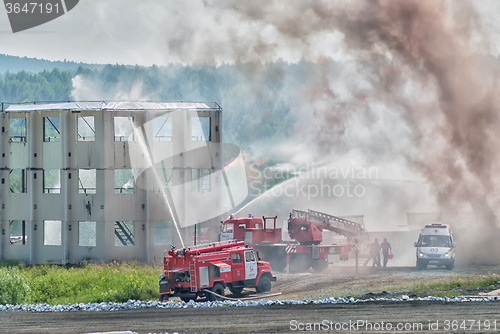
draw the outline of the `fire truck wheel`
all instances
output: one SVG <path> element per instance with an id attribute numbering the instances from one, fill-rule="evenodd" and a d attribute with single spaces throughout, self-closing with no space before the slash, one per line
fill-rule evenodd
<path id="1" fill-rule="evenodd" d="M 299 272 L 304 272 L 308 270 L 311 266 L 311 262 L 312 260 L 310 254 L 306 254 L 302 253 L 303 254 L 295 254 L 296 256 L 290 258 L 290 271 L 295 273 Z"/>
<path id="2" fill-rule="evenodd" d="M 326 261 L 323 259 L 317 259 L 313 261 L 312 267 L 314 271 L 319 272 L 323 272 L 328 266 L 328 261 Z"/>
<path id="3" fill-rule="evenodd" d="M 232 294 L 236 295 L 240 295 L 243 290 L 243 287 L 234 287 L 230 286 L 229 288 Z"/>
<path id="4" fill-rule="evenodd" d="M 224 291 L 225 289 L 223 285 L 219 283 L 215 283 L 212 289 L 210 290 L 217 294 L 221 296 L 224 296 Z M 218 300 L 222 300 L 225 298 L 219 297 L 217 296 L 209 293 L 209 297 L 208 299 L 212 301 Z"/>
<path id="5" fill-rule="evenodd" d="M 264 276 L 260 278 L 258 285 L 256 289 L 258 293 L 269 292 L 271 291 L 271 283 L 270 279 L 266 276 Z"/>
<path id="6" fill-rule="evenodd" d="M 270 261 L 270 263 L 272 270 L 280 271 L 280 272 L 285 270 L 286 266 L 286 261 L 285 261 L 282 259 L 274 259 Z"/>

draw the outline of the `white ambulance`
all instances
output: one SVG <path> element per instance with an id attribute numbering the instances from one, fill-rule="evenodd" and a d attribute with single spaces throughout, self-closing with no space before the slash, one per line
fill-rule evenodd
<path id="1" fill-rule="evenodd" d="M 416 266 L 418 270 L 426 269 L 428 265 L 444 266 L 449 270 L 453 269 L 455 261 L 455 249 L 456 245 L 449 225 L 438 223 L 425 225 L 425 226 L 419 236 L 418 241 L 414 243 L 416 250 Z"/>

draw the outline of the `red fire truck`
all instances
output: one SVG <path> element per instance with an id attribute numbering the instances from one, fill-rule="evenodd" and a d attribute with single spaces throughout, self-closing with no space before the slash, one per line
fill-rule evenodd
<path id="1" fill-rule="evenodd" d="M 346 219 L 311 210 L 306 211 L 292 210 L 288 222 L 288 234 L 292 240 L 288 242 L 281 240 L 282 229 L 276 227 L 276 217 L 265 217 L 259 218 L 250 216 L 245 218 L 235 218 L 231 216 L 226 221 L 222 222 L 221 231 L 219 235 L 219 240 L 241 240 L 252 246 L 264 260 L 269 261 L 274 270 L 283 271 L 286 267 L 288 255 L 289 259 L 290 270 L 297 272 L 305 271 L 312 267 L 315 271 L 320 272 L 326 269 L 330 263 L 348 259 L 348 253 L 352 248 L 355 238 L 360 242 L 368 239 L 368 234 L 363 225 Z M 341 245 L 334 244 L 328 245 L 321 245 L 323 239 L 322 230 L 329 230 L 346 237 L 348 243 Z M 274 220 L 273 226 L 268 228 L 268 221 Z"/>
<path id="2" fill-rule="evenodd" d="M 164 259 L 164 268 L 163 273 L 160 277 L 160 301 L 165 301 L 172 297 L 179 297 L 184 301 L 195 300 L 199 297 L 205 297 L 209 300 L 222 300 L 227 286 L 233 294 L 240 294 L 245 287 L 254 288 L 260 293 L 271 291 L 271 281 L 276 281 L 276 277 L 272 275 L 269 263 L 259 260 L 253 249 L 241 241 L 226 241 L 178 249 L 173 248 L 168 251 Z"/>

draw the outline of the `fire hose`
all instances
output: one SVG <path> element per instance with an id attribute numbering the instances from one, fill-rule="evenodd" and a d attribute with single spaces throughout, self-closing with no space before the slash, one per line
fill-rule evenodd
<path id="1" fill-rule="evenodd" d="M 235 301 L 242 300 L 240 301 L 249 300 L 263 298 L 271 297 L 280 295 L 283 293 L 263 294 L 259 294 L 254 296 L 243 298 L 233 298 L 220 295 L 210 290 L 206 289 L 202 290 L 205 292 L 207 292 L 220 298 L 226 299 L 228 300 Z"/>

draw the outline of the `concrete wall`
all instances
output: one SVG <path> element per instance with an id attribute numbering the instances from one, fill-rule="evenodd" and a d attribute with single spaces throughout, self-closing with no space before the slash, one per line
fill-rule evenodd
<path id="1" fill-rule="evenodd" d="M 32 263 L 52 262 L 57 263 L 78 263 L 85 261 L 137 260 L 144 262 L 161 261 L 164 251 L 173 244 L 180 247 L 180 239 L 173 225 L 161 233 L 171 234 L 171 242 L 158 245 L 158 232 L 154 226 L 165 226 L 157 221 L 173 221 L 172 214 L 187 218 L 194 208 L 182 203 L 170 210 L 166 198 L 171 201 L 174 195 L 180 198 L 191 192 L 191 169 L 204 169 L 217 170 L 221 168 L 219 147 L 213 145 L 220 142 L 221 108 L 208 109 L 158 110 L 49 110 L 5 112 L 0 112 L 0 150 L 0 206 L 0 260 L 16 260 Z M 151 119 L 160 115 L 172 117 L 172 141 L 155 141 Z M 197 116 L 210 118 L 211 137 L 209 142 L 192 140 L 191 123 Z M 115 193 L 115 171 L 120 169 L 134 170 L 134 191 L 130 193 Z M 134 245 L 116 245 L 115 221 L 133 221 Z M 125 138 L 115 141 L 115 117 L 131 117 L 136 129 L 132 142 Z M 172 170 L 171 183 L 177 187 L 171 191 L 155 191 L 155 171 L 153 166 Z M 93 116 L 95 135 L 94 140 L 79 140 L 78 116 Z M 89 169 L 96 174 L 95 191 L 80 192 L 79 171 Z M 44 116 L 59 120 L 59 139 L 44 141 Z M 11 139 L 10 119 L 26 118 L 26 140 Z M 12 193 L 10 189 L 13 170 L 24 170 L 26 177 L 26 192 Z M 44 173 L 49 170 L 59 171 L 60 185 L 48 193 L 44 192 Z M 192 241 L 193 221 L 181 221 L 183 227 L 179 231 L 188 246 Z M 23 224 L 25 233 L 24 244 L 11 239 L 11 226 L 18 231 Z M 210 222 L 213 242 L 217 236 L 220 218 L 212 218 Z M 222 182 L 211 173 L 210 178 L 211 191 L 215 193 Z M 92 245 L 80 245 L 80 233 L 90 231 L 90 238 L 84 239 Z M 197 154 L 188 154 L 194 150 Z M 215 205 L 220 205 L 215 198 Z"/>

